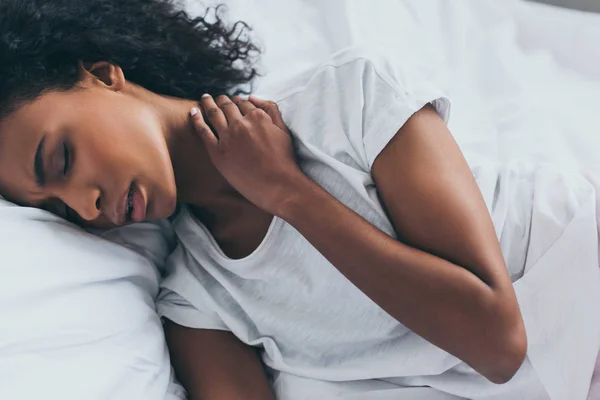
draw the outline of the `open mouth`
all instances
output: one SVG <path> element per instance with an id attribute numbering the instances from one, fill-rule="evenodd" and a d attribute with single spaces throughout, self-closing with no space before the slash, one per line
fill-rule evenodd
<path id="1" fill-rule="evenodd" d="M 125 216 L 126 222 L 130 222 L 132 220 L 132 216 L 134 209 L 133 200 L 134 184 L 132 181 L 127 197 L 125 213 Z"/>
<path id="2" fill-rule="evenodd" d="M 130 222 L 132 218 L 133 212 L 133 182 L 131 182 L 131 186 L 129 187 L 129 191 L 127 194 L 127 201 L 125 204 L 125 222 Z"/>
<path id="3" fill-rule="evenodd" d="M 146 218 L 146 214 L 147 202 L 146 197 L 141 186 L 134 181 L 131 184 L 128 192 L 126 201 L 125 205 L 124 218 L 124 223 L 137 222 L 141 222 Z"/>

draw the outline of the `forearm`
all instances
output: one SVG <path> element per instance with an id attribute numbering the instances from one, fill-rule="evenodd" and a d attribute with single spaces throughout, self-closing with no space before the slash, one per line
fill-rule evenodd
<path id="1" fill-rule="evenodd" d="M 492 381 L 501 382 L 510 379 L 521 365 L 526 352 L 526 336 L 513 289 L 484 203 L 465 160 L 442 119 L 433 109 L 426 107 L 411 116 L 375 160 L 371 171 L 396 230 L 412 237 L 412 244 L 444 256 L 446 260 L 400 243 L 384 234 L 340 203 L 303 175 L 296 163 L 289 132 L 274 103 L 238 101 L 238 110 L 224 95 L 218 99 L 222 112 L 209 95 L 201 100 L 208 118 L 219 135 L 217 139 L 196 109 L 192 114 L 196 129 L 214 166 L 234 188 L 255 205 L 288 221 L 355 285 L 396 319 L 431 342 L 464 360 Z M 263 111 L 256 109 L 254 103 L 259 104 Z M 455 265 L 447 260 L 466 265 Z"/>
<path id="2" fill-rule="evenodd" d="M 510 305 L 514 305 L 514 299 L 504 295 L 507 291 L 488 285 L 467 269 L 435 256 L 405 245 L 388 236 L 338 201 L 317 185 L 307 180 L 302 180 L 286 201 L 282 202 L 278 214 L 293 226 L 343 274 L 365 294 L 397 320 L 421 336 L 463 360 L 481 372 L 501 350 L 491 348 L 490 343 L 504 343 L 506 338 L 493 339 L 505 333 L 506 319 L 512 317 Z M 521 324 L 518 318 L 514 323 Z"/>

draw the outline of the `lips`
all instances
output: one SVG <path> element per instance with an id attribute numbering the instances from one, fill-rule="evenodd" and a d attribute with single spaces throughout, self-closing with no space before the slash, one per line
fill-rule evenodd
<path id="1" fill-rule="evenodd" d="M 145 194 L 143 190 L 136 182 L 132 182 L 126 195 L 123 199 L 119 208 L 120 210 L 117 214 L 117 221 L 113 221 L 118 225 L 122 225 L 133 222 L 140 222 L 144 220 L 146 216 L 147 203 Z"/>
<path id="2" fill-rule="evenodd" d="M 127 222 L 131 220 L 131 216 L 133 211 L 133 198 L 132 194 L 133 190 L 133 184 L 132 184 L 129 189 L 126 201 L 125 210 L 125 219 L 124 217 L 125 222 Z"/>
<path id="3" fill-rule="evenodd" d="M 137 183 L 133 182 L 130 188 L 128 195 L 127 202 L 126 215 L 127 221 L 136 222 L 140 222 L 144 220 L 146 216 L 147 203 L 144 192 L 140 186 Z"/>

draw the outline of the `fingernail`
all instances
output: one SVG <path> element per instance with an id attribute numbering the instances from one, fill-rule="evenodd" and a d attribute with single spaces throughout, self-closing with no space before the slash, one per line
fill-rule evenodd
<path id="1" fill-rule="evenodd" d="M 195 116 L 197 113 L 198 115 L 199 109 L 195 107 L 191 109 L 190 112 L 191 116 Z"/>
<path id="2" fill-rule="evenodd" d="M 210 94 L 204 94 L 200 97 L 202 98 L 211 97 Z"/>

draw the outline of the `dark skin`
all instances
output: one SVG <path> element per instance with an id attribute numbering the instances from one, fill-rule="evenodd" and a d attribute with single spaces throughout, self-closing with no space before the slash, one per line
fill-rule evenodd
<path id="1" fill-rule="evenodd" d="M 228 256 L 240 259 L 254 250 L 262 240 L 274 214 L 293 226 L 357 287 L 401 323 L 439 347 L 460 358 L 494 383 L 507 382 L 516 372 L 524 359 L 527 345 L 523 321 L 486 206 L 462 154 L 441 118 L 429 106 L 416 113 L 400 130 L 375 161 L 372 172 L 382 200 L 402 242 L 391 239 L 308 179 L 295 163 L 290 137 L 275 104 L 267 101 L 204 97 L 199 103 L 159 96 L 127 81 L 119 67 L 104 62 L 82 68 L 81 89 L 62 93 L 46 93 L 0 122 L 0 190 L 12 200 L 25 205 L 48 207 L 60 214 L 67 203 L 86 225 L 101 226 L 124 223 L 118 209 L 132 181 L 144 192 L 146 218 L 169 217 L 177 201 L 191 204 Z M 164 326 L 175 370 L 193 399 L 264 399 L 273 397 L 257 353 L 228 332 L 188 329 L 169 321 Z M 33 173 L 36 149 L 44 135 L 47 141 L 46 184 L 40 188 Z M 64 173 L 64 143 L 71 147 L 70 170 Z M 208 129 L 206 118 L 218 134 L 218 138 Z"/>

